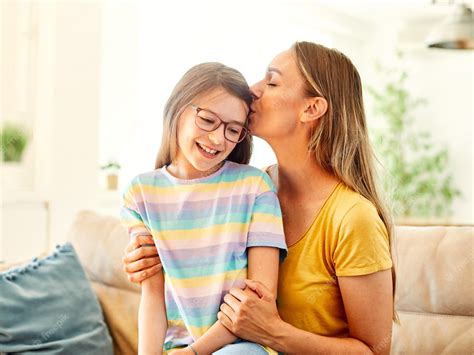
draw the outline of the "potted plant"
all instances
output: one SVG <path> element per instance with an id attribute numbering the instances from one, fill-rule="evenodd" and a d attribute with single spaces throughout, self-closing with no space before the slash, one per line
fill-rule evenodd
<path id="1" fill-rule="evenodd" d="M 118 162 L 114 160 L 110 160 L 108 163 L 101 166 L 101 170 L 105 172 L 106 173 L 107 183 L 107 189 L 110 190 L 117 190 L 118 186 L 118 173 L 121 168 L 120 164 Z"/>
<path id="2" fill-rule="evenodd" d="M 396 223 L 401 224 L 430 224 L 436 222 L 446 223 L 452 212 L 452 203 L 455 198 L 460 195 L 460 191 L 454 187 L 448 163 L 448 150 L 434 142 L 429 132 L 418 129 L 415 124 L 414 113 L 419 106 L 426 104 L 426 100 L 414 98 L 406 88 L 407 72 L 388 70 L 379 66 L 378 71 L 386 75 L 389 80 L 379 88 L 367 87 L 368 92 L 373 100 L 375 116 L 382 121 L 382 127 L 371 132 L 373 138 L 376 154 L 384 169 L 381 174 L 384 189 L 388 193 Z"/>
<path id="3" fill-rule="evenodd" d="M 6 122 L 3 126 L 0 132 L 0 145 L 2 161 L 5 162 L 13 162 L 20 163 L 25 149 L 27 145 L 29 136 L 26 130 L 20 125 L 10 122 Z"/>
<path id="4" fill-rule="evenodd" d="M 27 189 L 28 187 L 29 176 L 31 176 L 27 170 L 24 159 L 24 155 L 29 139 L 29 133 L 22 125 L 11 122 L 5 122 L 0 129 L 0 153 L 1 169 L 0 173 L 2 180 L 2 186 L 8 190 L 18 190 Z"/>

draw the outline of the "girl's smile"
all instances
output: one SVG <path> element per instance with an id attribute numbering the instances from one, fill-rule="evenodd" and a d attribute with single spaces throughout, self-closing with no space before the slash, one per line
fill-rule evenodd
<path id="1" fill-rule="evenodd" d="M 199 150 L 203 156 L 209 159 L 213 159 L 217 157 L 217 156 L 220 152 L 219 150 L 213 149 L 209 147 L 198 142 L 196 144 Z"/>

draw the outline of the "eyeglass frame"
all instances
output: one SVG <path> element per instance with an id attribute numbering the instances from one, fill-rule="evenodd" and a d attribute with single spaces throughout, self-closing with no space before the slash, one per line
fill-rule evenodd
<path id="1" fill-rule="evenodd" d="M 219 128 L 223 123 L 224 125 L 224 138 L 230 142 L 233 143 L 237 144 L 243 141 L 249 133 L 249 129 L 247 127 L 247 119 L 245 124 L 241 124 L 234 121 L 235 122 L 226 122 L 221 119 L 218 115 L 213 112 L 206 109 L 200 107 L 194 104 L 190 104 L 189 106 L 193 108 L 195 111 L 195 125 L 200 129 L 201 129 L 206 132 L 213 132 Z M 220 121 L 219 125 L 215 128 L 211 130 L 208 130 L 201 127 L 197 124 L 197 118 L 200 111 L 206 111 L 211 113 Z M 227 138 L 226 133 L 226 129 L 229 124 L 235 124 L 240 126 L 243 130 L 243 132 L 241 132 L 241 138 L 236 142 L 233 141 Z M 245 132 L 245 134 L 242 133 Z"/>

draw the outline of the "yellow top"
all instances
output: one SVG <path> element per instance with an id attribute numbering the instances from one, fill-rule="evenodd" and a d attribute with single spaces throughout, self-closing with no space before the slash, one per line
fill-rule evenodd
<path id="1" fill-rule="evenodd" d="M 364 275 L 391 268 L 392 264 L 389 248 L 389 242 L 386 228 L 372 203 L 340 182 L 328 198 L 308 230 L 302 238 L 288 248 L 288 255 L 280 267 L 280 271 L 277 300 L 279 312 L 283 320 L 300 329 L 321 335 L 337 337 L 344 337 L 350 334 L 341 294 L 336 276 L 347 276 Z"/>

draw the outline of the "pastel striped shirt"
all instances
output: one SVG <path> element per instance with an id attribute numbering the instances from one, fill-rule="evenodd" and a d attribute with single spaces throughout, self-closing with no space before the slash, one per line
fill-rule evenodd
<path id="1" fill-rule="evenodd" d="M 165 167 L 136 176 L 127 186 L 123 195 L 122 220 L 132 238 L 141 235 L 152 235 L 162 262 L 165 278 L 165 299 L 168 322 L 168 329 L 165 342 L 165 349 L 190 344 L 206 332 L 217 320 L 217 315 L 224 296 L 232 287 L 244 287 L 244 280 L 247 276 L 247 248 L 255 246 L 275 247 L 280 249 L 280 260 L 286 256 L 287 250 L 284 237 L 280 207 L 274 185 L 266 173 L 254 167 L 226 161 L 220 169 L 207 177 L 188 180 L 179 179 L 171 175 Z"/>

